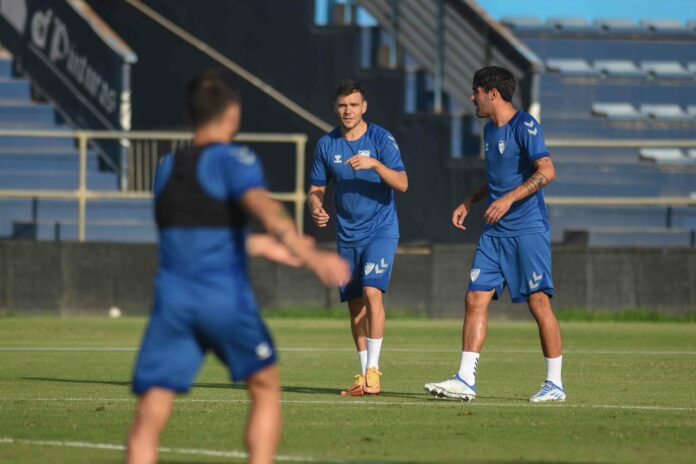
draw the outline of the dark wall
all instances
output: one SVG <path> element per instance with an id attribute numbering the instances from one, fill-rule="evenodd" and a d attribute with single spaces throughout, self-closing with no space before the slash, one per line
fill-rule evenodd
<path id="1" fill-rule="evenodd" d="M 21 313 L 44 312 L 62 314 L 85 313 L 105 315 L 109 307 L 117 306 L 127 315 L 147 314 L 151 304 L 153 279 L 157 264 L 156 247 L 152 245 L 5 241 L 0 243 L 0 311 Z M 558 246 L 553 249 L 553 272 L 556 289 L 554 307 L 608 311 L 644 308 L 679 315 L 696 313 L 696 249 L 602 249 Z M 444 245 L 431 248 L 414 248 L 398 254 L 386 303 L 390 311 L 405 310 L 422 313 L 434 318 L 462 317 L 471 261 L 476 247 L 468 245 Z M 297 307 L 320 308 L 339 306 L 337 291 L 323 288 L 308 271 L 287 268 L 255 258 L 251 263 L 251 274 L 259 304 L 265 309 Z M 491 308 L 491 317 L 529 318 L 525 305 L 512 305 L 507 294 Z"/>

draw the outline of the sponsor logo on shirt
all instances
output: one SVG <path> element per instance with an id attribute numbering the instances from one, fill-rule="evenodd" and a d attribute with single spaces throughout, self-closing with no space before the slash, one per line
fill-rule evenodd
<path id="1" fill-rule="evenodd" d="M 370 154 L 370 150 L 368 149 L 364 150 L 362 150 L 358 151 L 357 155 L 359 155 L 368 157 L 372 156 Z"/>
<path id="2" fill-rule="evenodd" d="M 503 140 L 499 140 L 498 143 L 498 149 L 501 155 L 504 153 L 505 147 L 505 143 Z"/>
<path id="3" fill-rule="evenodd" d="M 340 154 L 335 154 L 334 157 L 333 163 L 342 163 L 342 155 Z"/>

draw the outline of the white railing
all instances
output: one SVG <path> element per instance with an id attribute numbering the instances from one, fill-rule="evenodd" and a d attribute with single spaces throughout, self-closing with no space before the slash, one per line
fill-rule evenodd
<path id="1" fill-rule="evenodd" d="M 192 134 L 184 132 L 120 132 L 98 131 L 12 130 L 0 130 L 0 145 L 3 137 L 70 138 L 76 140 L 79 159 L 79 173 L 78 184 L 75 190 L 9 189 L 0 189 L 0 198 L 63 199 L 76 200 L 78 204 L 78 240 L 82 242 L 86 240 L 86 210 L 87 202 L 92 200 L 115 199 L 135 200 L 152 199 L 151 185 L 160 149 L 155 146 L 155 142 L 168 142 L 171 150 L 191 142 Z M 118 141 L 129 148 L 128 160 L 132 163 L 129 170 L 129 179 L 134 181 L 128 191 L 96 191 L 87 189 L 87 166 L 89 142 L 96 140 L 110 140 Z M 272 192 L 271 195 L 279 201 L 294 203 L 295 218 L 299 230 L 303 231 L 304 203 L 306 199 L 304 177 L 305 155 L 307 136 L 303 134 L 257 133 L 241 133 L 235 138 L 235 142 L 291 143 L 295 145 L 295 189 L 290 192 Z"/>

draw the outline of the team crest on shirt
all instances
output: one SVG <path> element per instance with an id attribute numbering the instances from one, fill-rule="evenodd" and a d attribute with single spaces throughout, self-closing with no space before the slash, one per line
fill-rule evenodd
<path id="1" fill-rule="evenodd" d="M 498 143 L 498 149 L 501 155 L 504 153 L 505 148 L 505 144 L 504 140 L 499 140 Z"/>
<path id="2" fill-rule="evenodd" d="M 481 269 L 477 268 L 478 269 L 472 269 L 470 273 L 470 277 L 472 282 L 475 282 L 478 277 L 479 277 Z"/>
<path id="3" fill-rule="evenodd" d="M 369 148 L 365 150 L 361 150 L 357 152 L 357 156 L 358 155 L 369 157 L 371 156 Z"/>
<path id="4" fill-rule="evenodd" d="M 342 163 L 342 155 L 340 154 L 335 154 L 334 157 L 333 163 L 337 164 L 338 163 Z"/>

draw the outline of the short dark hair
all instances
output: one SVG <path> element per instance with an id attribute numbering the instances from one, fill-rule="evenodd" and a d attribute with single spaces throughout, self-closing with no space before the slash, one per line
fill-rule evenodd
<path id="1" fill-rule="evenodd" d="M 494 88 L 498 91 L 503 99 L 508 102 L 511 102 L 516 86 L 516 81 L 514 75 L 507 69 L 497 66 L 487 66 L 476 71 L 473 80 L 473 88 L 483 87 L 484 91 L 489 92 Z"/>
<path id="2" fill-rule="evenodd" d="M 365 91 L 364 87 L 362 83 L 356 80 L 346 79 L 348 80 L 343 80 L 338 83 L 336 88 L 335 95 L 336 99 L 341 96 L 347 96 L 358 91 L 362 96 L 365 100 Z"/>
<path id="3" fill-rule="evenodd" d="M 186 105 L 189 118 L 194 127 L 198 127 L 207 123 L 213 119 L 221 115 L 229 105 L 239 104 L 241 99 L 238 87 L 220 70 L 205 70 L 199 74 L 190 81 L 186 88 Z"/>

